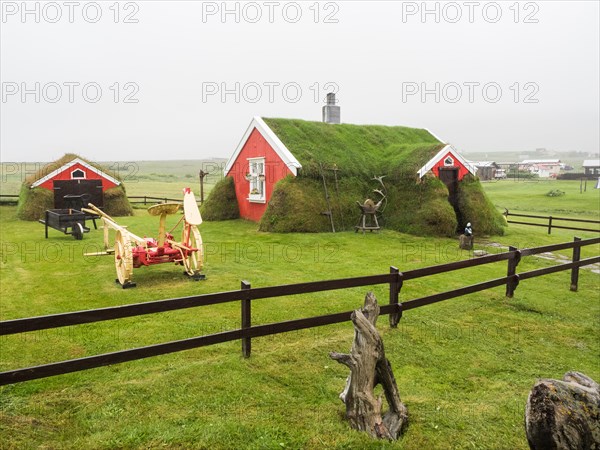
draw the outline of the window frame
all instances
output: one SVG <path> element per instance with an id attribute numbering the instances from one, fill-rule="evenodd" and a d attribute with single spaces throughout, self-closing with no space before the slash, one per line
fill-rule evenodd
<path id="1" fill-rule="evenodd" d="M 453 163 L 455 162 L 454 158 L 450 155 L 448 155 L 443 161 L 444 167 L 452 167 L 456 164 Z M 449 164 L 448 162 L 449 160 Z"/>
<path id="2" fill-rule="evenodd" d="M 265 162 L 265 157 L 254 157 L 252 158 L 247 158 L 248 162 L 248 171 L 245 179 L 249 182 L 248 201 L 255 203 L 266 203 L 266 185 Z M 252 193 L 255 189 L 258 193 Z"/>
<path id="3" fill-rule="evenodd" d="M 72 170 L 70 176 L 71 174 L 71 179 L 74 180 L 86 179 L 87 178 L 86 173 L 83 169 L 79 168 L 75 168 L 77 169 Z M 75 172 L 80 172 L 84 175 L 82 177 L 78 177 L 74 176 Z"/>

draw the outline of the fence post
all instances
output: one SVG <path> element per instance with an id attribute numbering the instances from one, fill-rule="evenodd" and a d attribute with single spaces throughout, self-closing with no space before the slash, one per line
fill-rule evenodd
<path id="1" fill-rule="evenodd" d="M 506 287 L 506 297 L 513 298 L 514 292 L 517 287 L 519 282 L 518 277 L 516 274 L 516 268 L 519 263 L 521 258 L 521 254 L 519 250 L 515 247 L 509 245 L 509 252 L 514 252 L 514 256 L 509 259 L 508 258 L 507 278 L 508 276 Z"/>
<path id="2" fill-rule="evenodd" d="M 147 203 L 147 198 L 148 197 L 144 196 L 144 205 L 148 204 Z"/>
<path id="3" fill-rule="evenodd" d="M 242 330 L 246 329 L 251 327 L 251 301 L 249 295 L 245 295 L 247 296 L 241 302 L 241 326 Z M 251 337 L 242 337 L 242 354 L 244 358 L 249 358 L 251 353 Z M 251 290 L 251 284 L 246 281 L 241 281 L 241 290 Z"/>
<path id="4" fill-rule="evenodd" d="M 576 292 L 578 289 L 579 267 L 573 267 L 571 273 L 571 282 L 570 291 Z M 581 247 L 582 246 L 578 245 L 573 247 L 573 251 L 572 262 L 576 262 L 580 261 Z M 578 237 L 574 237 L 574 242 L 578 242 L 582 240 Z"/>
<path id="5" fill-rule="evenodd" d="M 552 220 L 553 220 L 552 216 L 549 216 L 548 231 L 549 236 L 551 234 L 552 224 Z"/>
<path id="6" fill-rule="evenodd" d="M 399 295 L 403 282 L 402 278 L 402 274 L 397 267 L 391 266 L 390 269 L 390 274 L 392 275 L 392 279 L 389 286 L 390 292 L 390 296 L 389 301 L 390 305 L 394 304 L 400 306 L 397 308 L 397 312 L 390 313 L 389 318 L 390 328 L 396 328 L 402 316 L 402 306 L 399 302 Z"/>

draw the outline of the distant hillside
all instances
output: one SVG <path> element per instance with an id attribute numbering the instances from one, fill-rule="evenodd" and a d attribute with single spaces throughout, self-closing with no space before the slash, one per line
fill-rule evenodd
<path id="1" fill-rule="evenodd" d="M 120 175 L 126 182 L 134 180 L 145 181 L 175 181 L 198 180 L 200 169 L 210 174 L 205 179 L 206 184 L 215 184 L 222 176 L 222 172 L 228 159 L 222 158 L 213 158 L 212 159 L 184 160 L 144 161 L 112 161 L 102 162 L 103 166 Z"/>

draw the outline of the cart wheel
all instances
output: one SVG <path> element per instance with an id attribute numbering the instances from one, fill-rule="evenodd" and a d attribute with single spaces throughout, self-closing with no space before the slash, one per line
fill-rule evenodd
<path id="1" fill-rule="evenodd" d="M 125 285 L 131 283 L 133 272 L 133 258 L 131 244 L 126 234 L 119 230 L 117 230 L 115 238 L 115 264 L 118 280 L 121 285 Z"/>
<path id="2" fill-rule="evenodd" d="M 83 227 L 81 223 L 78 222 L 73 225 L 72 229 L 72 233 L 73 237 L 77 240 L 82 240 L 84 232 Z"/>
<path id="3" fill-rule="evenodd" d="M 193 276 L 203 269 L 203 248 L 201 236 L 196 226 L 187 224 L 183 227 L 182 244 L 188 247 L 198 249 L 194 252 L 188 252 L 187 256 L 183 256 L 183 264 L 187 274 Z"/>

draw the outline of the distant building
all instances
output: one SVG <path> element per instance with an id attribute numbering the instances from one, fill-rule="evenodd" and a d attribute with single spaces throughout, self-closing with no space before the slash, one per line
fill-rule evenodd
<path id="1" fill-rule="evenodd" d="M 496 174 L 500 167 L 496 162 L 492 161 L 469 161 L 470 164 L 475 167 L 477 171 L 476 174 L 480 180 L 492 180 L 496 178 Z"/>
<path id="2" fill-rule="evenodd" d="M 586 176 L 600 176 L 600 159 L 592 159 L 588 160 L 584 160 L 582 165 Z"/>
<path id="3" fill-rule="evenodd" d="M 528 171 L 539 176 L 541 178 L 555 178 L 559 174 L 561 167 L 561 161 L 558 159 L 539 159 L 535 160 L 532 159 L 528 160 L 524 160 L 519 163 L 519 170 Z"/>

